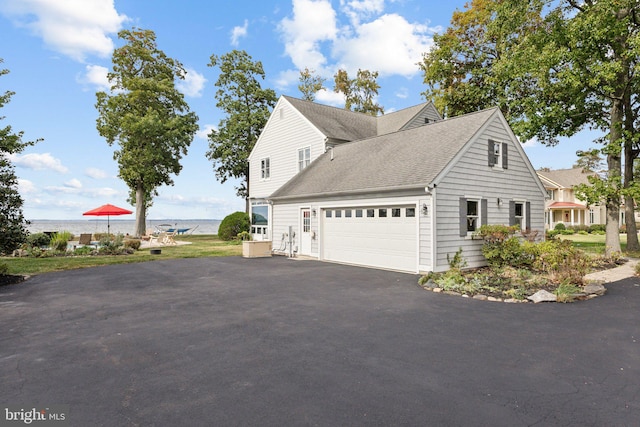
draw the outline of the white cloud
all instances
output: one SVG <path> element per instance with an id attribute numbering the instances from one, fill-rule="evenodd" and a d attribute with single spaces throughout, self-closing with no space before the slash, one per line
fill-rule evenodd
<path id="1" fill-rule="evenodd" d="M 522 147 L 525 148 L 530 148 L 541 147 L 542 145 L 537 138 L 536 139 L 535 137 L 531 139 L 522 143 Z"/>
<path id="2" fill-rule="evenodd" d="M 76 80 L 80 83 L 87 84 L 95 87 L 96 90 L 105 91 L 107 92 L 110 91 L 111 85 L 107 77 L 109 71 L 106 67 L 95 65 L 86 65 L 86 73 Z"/>
<path id="3" fill-rule="evenodd" d="M 241 37 L 245 37 L 247 36 L 248 28 L 248 22 L 246 19 L 243 26 L 237 26 L 233 28 L 231 38 L 231 44 L 234 46 L 238 46 L 239 40 Z"/>
<path id="4" fill-rule="evenodd" d="M 24 179 L 18 179 L 18 190 L 20 194 L 26 194 L 35 193 L 38 191 L 35 185 L 32 181 Z"/>
<path id="5" fill-rule="evenodd" d="M 205 126 L 201 126 L 195 136 L 198 138 L 205 140 L 208 140 L 208 136 L 211 132 L 213 130 L 217 130 L 217 126 L 216 125 L 208 124 L 203 125 Z"/>
<path id="6" fill-rule="evenodd" d="M 322 90 L 316 93 L 316 100 L 321 103 L 333 106 L 339 107 L 343 107 L 345 104 L 345 99 L 343 93 L 337 93 L 331 90 Z"/>
<path id="7" fill-rule="evenodd" d="M 293 17 L 283 19 L 280 23 L 279 28 L 285 43 L 285 51 L 290 57 L 295 66 L 300 69 L 307 67 L 318 70 L 325 64 L 326 59 L 321 50 L 321 42 L 335 40 L 338 32 L 335 11 L 332 7 L 331 2 L 326 0 L 293 0 Z"/>
<path id="8" fill-rule="evenodd" d="M 103 179 L 108 178 L 109 175 L 104 171 L 100 169 L 91 167 L 86 169 L 85 168 L 84 174 L 85 172 L 85 175 L 90 177 L 94 179 Z"/>
<path id="9" fill-rule="evenodd" d="M 73 189 L 78 189 L 82 188 L 82 182 L 75 178 L 72 179 L 64 183 L 65 187 L 67 187 Z"/>
<path id="10" fill-rule="evenodd" d="M 49 153 L 30 153 L 32 154 L 18 155 L 10 155 L 9 157 L 12 163 L 19 167 L 36 170 L 50 170 L 61 173 L 68 173 L 68 168 L 63 165 L 60 160 L 54 157 Z"/>
<path id="11" fill-rule="evenodd" d="M 187 68 L 185 78 L 184 80 L 178 80 L 176 85 L 179 90 L 187 96 L 194 97 L 201 97 L 205 85 L 206 79 L 203 75 L 194 70 L 190 68 Z"/>
<path id="12" fill-rule="evenodd" d="M 113 0 L 5 0 L 0 6 L 0 12 L 12 19 L 15 25 L 27 28 L 34 34 L 42 38 L 47 45 L 52 49 L 81 62 L 88 55 L 97 55 L 103 57 L 110 55 L 113 50 L 113 42 L 109 35 L 117 33 L 128 18 L 124 14 L 119 14 L 115 8 Z"/>
<path id="13" fill-rule="evenodd" d="M 383 12 L 384 8 L 384 0 L 353 0 L 349 1 L 341 0 L 341 5 L 344 12 L 350 19 L 353 25 L 358 25 L 362 19 L 365 19 L 374 14 L 379 14 Z"/>
<path id="14" fill-rule="evenodd" d="M 410 23 L 403 17 L 396 14 L 386 14 L 371 22 L 363 24 L 355 28 L 355 35 L 351 37 L 341 37 L 333 46 L 333 54 L 347 71 L 354 72 L 360 68 L 379 72 L 381 76 L 386 75 L 401 75 L 407 77 L 411 77 L 419 72 L 417 65 L 421 58 L 423 52 L 428 51 L 432 44 L 431 29 L 426 25 Z"/>

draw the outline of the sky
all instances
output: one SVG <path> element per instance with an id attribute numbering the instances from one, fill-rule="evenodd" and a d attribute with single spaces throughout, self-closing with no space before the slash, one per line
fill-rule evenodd
<path id="1" fill-rule="evenodd" d="M 147 214 L 148 219 L 220 219 L 245 207 L 244 200 L 236 196 L 236 180 L 219 183 L 206 154 L 208 147 L 207 135 L 224 117 L 214 98 L 219 69 L 207 66 L 212 54 L 220 56 L 234 49 L 245 50 L 254 60 L 263 62 L 266 77 L 261 86 L 274 89 L 278 95 L 302 96 L 297 89 L 299 70 L 308 67 L 326 78 L 329 90 L 318 94 L 316 102 L 343 107 L 343 99 L 332 91 L 333 74 L 344 68 L 353 77 L 359 68 L 379 72 L 379 101 L 387 113 L 424 102 L 421 94 L 426 88 L 417 64 L 432 45 L 432 36 L 445 30 L 455 9 L 462 10 L 467 0 L 237 0 L 232 1 L 160 0 L 0 0 L 0 57 L 9 74 L 0 77 L 0 93 L 15 91 L 10 103 L 0 110 L 0 126 L 11 125 L 14 131 L 24 131 L 23 141 L 44 140 L 11 157 L 19 180 L 19 191 L 24 200 L 23 211 L 26 219 L 87 219 L 81 213 L 107 203 L 135 210 L 128 202 L 128 188 L 118 176 L 118 166 L 112 155 L 116 146 L 109 146 L 96 130 L 96 91 L 108 90 L 107 72 L 112 68 L 112 51 L 123 44 L 117 37 L 118 31 L 135 27 L 155 31 L 158 48 L 184 66 L 188 77 L 178 85 L 191 109 L 198 115 L 200 129 L 182 162 L 183 170 L 173 178 L 174 186 L 162 186 Z M 524 142 L 525 150 L 535 168 L 569 169 L 577 159 L 575 152 L 592 146 L 593 134 L 582 132 L 552 148 L 533 142 Z"/>

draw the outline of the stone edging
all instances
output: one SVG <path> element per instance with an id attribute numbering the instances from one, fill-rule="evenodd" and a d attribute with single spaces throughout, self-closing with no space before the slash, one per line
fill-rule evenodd
<path id="1" fill-rule="evenodd" d="M 481 294 L 477 294 L 472 297 L 468 295 L 452 291 L 446 291 L 441 288 L 432 286 L 434 284 L 430 279 L 426 284 L 421 286 L 423 289 L 438 293 L 485 301 L 512 303 L 525 303 L 556 302 L 556 295 L 545 290 L 541 290 L 523 300 L 511 298 L 498 298 Z M 602 295 L 606 294 L 606 288 L 602 281 L 591 281 L 582 287 L 583 292 L 574 295 L 575 300 L 589 300 Z"/>

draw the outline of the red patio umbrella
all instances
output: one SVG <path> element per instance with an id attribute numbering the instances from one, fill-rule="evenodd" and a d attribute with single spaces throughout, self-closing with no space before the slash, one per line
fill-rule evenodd
<path id="1" fill-rule="evenodd" d="M 82 214 L 85 216 L 108 216 L 108 232 L 110 235 L 110 225 L 109 220 L 110 216 L 115 216 L 120 215 L 131 214 L 134 212 L 129 210 L 122 208 L 109 204 L 106 204 L 99 207 L 89 211 Z"/>

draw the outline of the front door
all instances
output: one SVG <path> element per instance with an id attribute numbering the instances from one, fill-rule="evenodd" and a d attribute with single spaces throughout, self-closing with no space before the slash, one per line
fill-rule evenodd
<path id="1" fill-rule="evenodd" d="M 300 242 L 300 254 L 305 255 L 310 255 L 311 253 L 311 213 L 310 209 L 301 209 L 301 224 L 300 231 L 301 229 Z"/>

